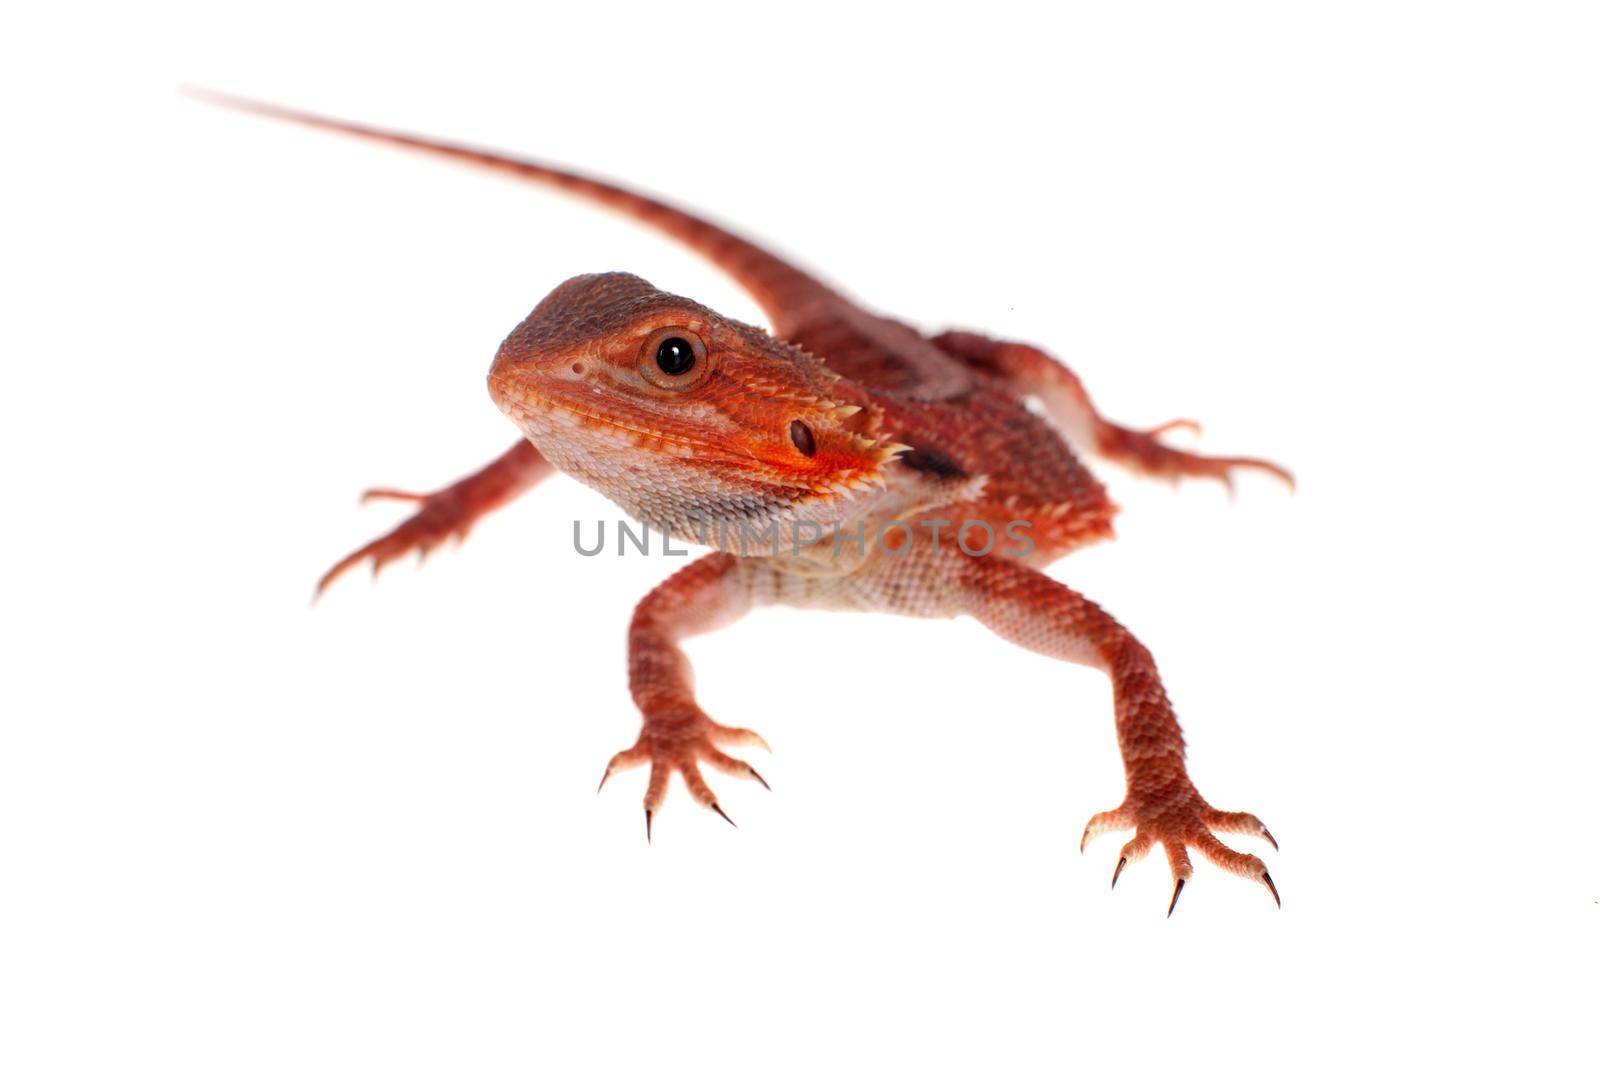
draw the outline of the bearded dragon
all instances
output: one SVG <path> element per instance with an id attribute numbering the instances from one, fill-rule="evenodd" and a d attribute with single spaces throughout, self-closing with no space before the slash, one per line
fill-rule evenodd
<path id="1" fill-rule="evenodd" d="M 1110 536 L 1115 505 L 1078 456 L 1087 453 L 1156 477 L 1217 479 L 1231 487 L 1233 472 L 1250 467 L 1294 483 L 1285 469 L 1257 458 L 1200 456 L 1165 444 L 1161 436 L 1187 420 L 1136 431 L 1103 417 L 1074 373 L 1035 345 L 958 331 L 930 335 L 869 310 L 755 243 L 656 199 L 555 166 L 241 99 L 203 93 L 211 101 L 271 117 L 441 156 L 548 185 L 630 216 L 702 254 L 750 293 L 769 321 L 770 331 L 746 325 L 624 272 L 575 276 L 547 295 L 501 344 L 488 373 L 488 392 L 522 437 L 489 465 L 433 493 L 372 490 L 365 497 L 414 501 L 418 510 L 395 529 L 344 557 L 322 577 L 318 590 L 363 561 L 374 568 L 466 535 L 475 523 L 558 471 L 594 487 L 639 520 L 677 539 L 713 546 L 639 602 L 627 634 L 628 683 L 644 724 L 634 744 L 611 757 L 600 784 L 625 767 L 649 765 L 643 804 L 647 837 L 674 773 L 698 802 L 730 821 L 701 772 L 704 766 L 767 785 L 754 766 L 723 751 L 726 745 L 765 744 L 753 731 L 717 723 L 698 705 L 682 640 L 730 624 L 757 606 L 776 604 L 935 618 L 969 615 L 1003 638 L 1033 652 L 1103 670 L 1113 683 L 1115 724 L 1128 788 L 1121 804 L 1088 819 L 1079 848 L 1106 831 L 1133 831 L 1117 858 L 1112 880 L 1159 844 L 1167 857 L 1174 885 L 1168 916 L 1194 870 L 1188 849 L 1280 896 L 1263 860 L 1223 845 L 1215 832 L 1247 833 L 1277 843 L 1254 814 L 1216 809 L 1203 798 L 1186 772 L 1184 739 L 1150 651 L 1101 607 L 1044 573 L 1044 567 L 1076 548 Z M 997 531 L 1024 532 L 1001 551 L 993 545 Z"/>

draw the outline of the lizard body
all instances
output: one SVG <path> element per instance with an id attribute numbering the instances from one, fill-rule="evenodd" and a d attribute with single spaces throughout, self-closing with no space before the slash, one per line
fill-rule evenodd
<path id="1" fill-rule="evenodd" d="M 931 336 L 865 309 L 777 256 L 691 214 L 614 185 L 547 165 L 248 101 L 204 94 L 222 104 L 510 172 L 620 210 L 704 255 L 750 292 L 772 325 L 769 333 L 617 273 L 574 277 L 549 294 L 501 345 L 488 375 L 491 396 L 524 436 L 490 465 L 432 494 L 373 489 L 368 495 L 418 502 L 411 519 L 336 563 L 317 588 L 364 560 L 377 569 L 411 551 L 426 553 L 558 470 L 595 487 L 639 520 L 717 550 L 687 565 L 639 603 L 628 632 L 629 687 L 645 722 L 636 743 L 611 759 L 601 782 L 630 765 L 650 765 L 644 801 L 647 833 L 675 772 L 699 802 L 727 818 L 701 772 L 702 764 L 765 783 L 751 766 L 720 747 L 761 739 L 713 720 L 697 704 L 682 639 L 731 623 L 753 607 L 774 603 L 930 617 L 973 616 L 998 635 L 1031 651 L 1104 670 L 1112 679 L 1117 733 L 1128 784 L 1122 804 L 1089 820 L 1080 844 L 1107 830 L 1131 830 L 1112 875 L 1161 845 L 1174 875 L 1173 907 L 1193 870 L 1188 848 L 1278 894 L 1262 860 L 1222 845 L 1214 831 L 1272 837 L 1254 815 L 1212 808 L 1185 771 L 1183 738 L 1150 652 L 1100 607 L 1041 572 L 1043 567 L 1083 544 L 1109 536 L 1115 507 L 1077 453 L 1094 454 L 1155 476 L 1230 479 L 1235 470 L 1254 467 L 1293 482 L 1283 469 L 1256 458 L 1200 456 L 1164 445 L 1159 435 L 1182 421 L 1140 432 L 1102 418 L 1073 372 L 1037 348 L 962 331 Z M 996 540 L 1021 530 L 1029 551 L 1002 551 Z"/>

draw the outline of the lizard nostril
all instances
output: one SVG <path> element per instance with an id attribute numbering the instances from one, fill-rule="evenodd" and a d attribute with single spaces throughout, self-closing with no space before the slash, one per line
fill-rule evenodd
<path id="1" fill-rule="evenodd" d="M 581 362 L 573 362 L 570 367 L 571 373 L 576 377 L 583 377 L 586 372 L 585 365 Z"/>

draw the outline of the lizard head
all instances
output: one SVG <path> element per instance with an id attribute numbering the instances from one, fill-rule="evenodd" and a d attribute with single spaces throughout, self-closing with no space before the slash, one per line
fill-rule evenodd
<path id="1" fill-rule="evenodd" d="M 488 378 L 494 401 L 555 466 L 604 493 L 635 518 L 684 540 L 718 543 L 708 524 L 830 524 L 863 514 L 885 483 L 885 467 L 903 449 L 883 434 L 882 415 L 860 389 L 833 373 L 812 355 L 682 297 L 671 295 L 630 274 L 612 273 L 574 277 L 554 290 L 501 345 Z"/>

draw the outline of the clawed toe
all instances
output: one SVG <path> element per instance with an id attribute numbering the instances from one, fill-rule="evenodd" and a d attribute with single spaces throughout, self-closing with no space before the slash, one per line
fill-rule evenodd
<path id="1" fill-rule="evenodd" d="M 597 793 L 601 791 L 613 773 L 635 766 L 649 758 L 648 753 L 644 751 L 640 745 L 636 745 L 631 748 L 623 750 L 614 755 L 607 764 L 597 788 Z"/>
<path id="2" fill-rule="evenodd" d="M 1247 834 L 1265 839 L 1277 852 L 1279 844 L 1258 817 L 1245 812 L 1227 812 L 1208 810 L 1202 818 L 1208 828 L 1216 832 Z"/>
<path id="3" fill-rule="evenodd" d="M 762 775 L 747 762 L 729 756 L 716 747 L 713 739 L 731 743 L 753 743 L 767 746 L 753 731 L 725 727 L 706 721 L 692 726 L 688 733 L 654 734 L 648 726 L 634 746 L 613 755 L 600 779 L 599 788 L 603 788 L 613 773 L 648 761 L 652 770 L 644 796 L 647 842 L 652 837 L 654 813 L 661 808 L 671 775 L 676 773 L 696 801 L 717 814 L 731 826 L 738 826 L 724 809 L 700 772 L 702 762 L 731 775 L 752 780 L 770 791 L 771 787 Z"/>
<path id="4" fill-rule="evenodd" d="M 1149 476 L 1164 478 L 1176 484 L 1185 478 L 1205 478 L 1218 481 L 1232 494 L 1234 490 L 1234 472 L 1245 469 L 1261 471 L 1282 480 L 1292 492 L 1295 487 L 1294 477 L 1288 470 L 1267 460 L 1243 456 L 1207 456 L 1166 445 L 1158 438 L 1165 433 L 1182 428 L 1198 434 L 1199 426 L 1190 419 L 1174 419 L 1142 432 L 1112 423 L 1103 423 L 1099 430 L 1099 445 L 1108 456 L 1125 461 Z"/>
<path id="5" fill-rule="evenodd" d="M 1236 494 L 1235 472 L 1243 469 L 1256 470 L 1277 478 L 1292 492 L 1296 487 L 1294 476 L 1287 469 L 1269 461 L 1251 457 L 1231 456 L 1205 456 L 1163 447 L 1170 454 L 1162 470 L 1175 482 L 1185 477 L 1210 479 L 1222 484 L 1231 498 Z"/>
<path id="6" fill-rule="evenodd" d="M 401 490 L 389 488 L 375 488 L 364 491 L 360 499 L 362 504 L 383 500 L 388 500 L 417 503 L 427 503 L 433 494 Z"/>
<path id="7" fill-rule="evenodd" d="M 1166 421 L 1148 429 L 1143 432 L 1145 436 L 1155 438 L 1172 431 L 1182 429 L 1196 436 L 1202 435 L 1202 426 L 1195 420 L 1187 418 L 1174 418 Z"/>
<path id="8" fill-rule="evenodd" d="M 713 740 L 732 745 L 746 745 L 758 747 L 770 753 L 772 748 L 757 732 L 744 728 L 728 727 L 712 723 L 707 733 Z"/>
<path id="9" fill-rule="evenodd" d="M 1257 817 L 1243 812 L 1221 812 L 1207 807 L 1196 797 L 1191 803 L 1141 816 L 1133 814 L 1126 806 L 1095 815 L 1086 825 L 1080 848 L 1100 834 L 1111 830 L 1134 829 L 1134 836 L 1121 847 L 1110 882 L 1114 890 L 1127 867 L 1143 858 L 1159 843 L 1166 855 L 1175 885 L 1167 913 L 1170 917 L 1186 884 L 1192 879 L 1195 870 L 1187 849 L 1192 846 L 1222 870 L 1262 883 L 1272 895 L 1276 905 L 1281 908 L 1281 897 L 1264 863 L 1257 856 L 1232 850 L 1215 837 L 1211 830 L 1252 834 L 1271 842 L 1276 849 L 1276 842 Z"/>
<path id="10" fill-rule="evenodd" d="M 723 772 L 739 777 L 744 777 L 755 781 L 770 791 L 770 786 L 760 774 L 748 762 L 730 757 L 713 747 L 709 747 L 701 754 L 701 758 Z"/>
<path id="11" fill-rule="evenodd" d="M 1084 851 L 1088 843 L 1101 834 L 1109 831 L 1129 829 L 1134 825 L 1132 817 L 1126 814 L 1119 808 L 1097 814 L 1090 819 L 1086 825 L 1080 840 L 1080 852 Z"/>
<path id="12" fill-rule="evenodd" d="M 423 562 L 438 547 L 447 542 L 464 540 L 473 525 L 475 514 L 448 490 L 430 494 L 414 493 L 391 489 L 372 489 L 363 494 L 362 503 L 377 500 L 394 500 L 421 504 L 420 510 L 389 533 L 366 544 L 342 558 L 321 577 L 317 584 L 313 600 L 318 599 L 337 578 L 363 562 L 369 562 L 374 580 L 390 564 L 413 552 Z"/>

